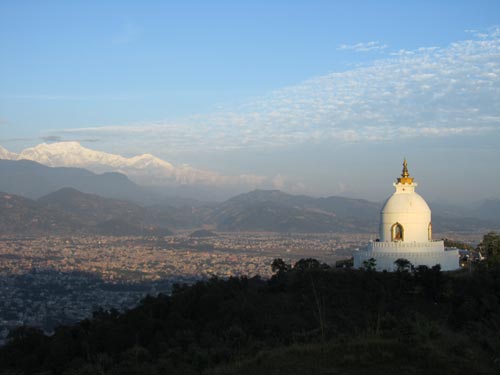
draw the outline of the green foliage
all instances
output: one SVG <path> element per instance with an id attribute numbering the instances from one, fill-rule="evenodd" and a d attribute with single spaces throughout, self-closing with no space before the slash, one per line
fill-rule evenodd
<path id="1" fill-rule="evenodd" d="M 185 374 L 232 374 L 371 373 L 497 373 L 498 369 L 495 359 L 500 351 L 498 332 L 500 325 L 500 269 L 496 267 L 481 269 L 465 276 L 461 273 L 442 273 L 439 267 L 416 267 L 415 272 L 369 272 L 332 268 L 313 259 L 305 259 L 296 263 L 293 268 L 282 261 L 273 261 L 274 276 L 269 280 L 250 278 L 209 279 L 190 286 L 178 285 L 170 296 L 146 297 L 139 306 L 124 313 L 99 310 L 92 317 L 73 326 L 61 327 L 50 337 L 35 329 L 24 327 L 12 333 L 8 344 L 0 350 L 0 374 Z"/>
<path id="2" fill-rule="evenodd" d="M 370 258 L 370 259 L 363 261 L 363 268 L 368 271 L 375 271 L 376 267 L 376 259 L 374 258 Z"/>
<path id="3" fill-rule="evenodd" d="M 325 263 L 321 264 L 318 260 L 312 258 L 308 258 L 306 259 L 302 259 L 295 263 L 294 267 L 293 268 L 295 271 L 302 272 L 309 270 L 314 270 L 325 269 L 329 267 Z"/>
<path id="4" fill-rule="evenodd" d="M 271 375 L 306 374 L 332 374 L 381 375 L 405 373 L 410 374 L 442 375 L 443 373 L 450 374 L 494 374 L 488 366 L 472 360 L 481 358 L 481 354 L 474 350 L 469 350 L 463 337 L 450 334 L 418 341 L 409 346 L 407 342 L 401 338 L 390 338 L 374 336 L 365 336 L 322 343 L 294 344 L 290 346 L 270 349 L 261 352 L 255 356 L 236 361 L 230 364 L 218 367 L 208 374 L 215 375 L 252 375 L 256 374 Z M 451 353 L 445 350 L 451 346 L 455 349 Z M 458 345 L 464 345 L 463 350 L 459 349 Z"/>
<path id="5" fill-rule="evenodd" d="M 400 258 L 395 261 L 394 262 L 397 268 L 397 272 L 408 272 L 412 270 L 413 269 L 413 265 L 409 260 L 402 258 Z"/>
<path id="6" fill-rule="evenodd" d="M 480 243 L 479 248 L 482 255 L 486 257 L 487 262 L 491 265 L 496 264 L 500 264 L 500 235 L 494 232 L 491 232 L 483 236 L 483 241 Z"/>
<path id="7" fill-rule="evenodd" d="M 335 267 L 338 268 L 352 268 L 354 265 L 354 261 L 353 257 L 349 257 L 351 258 L 339 260 L 335 263 Z"/>
<path id="8" fill-rule="evenodd" d="M 290 264 L 286 264 L 284 260 L 280 258 L 274 259 L 271 266 L 273 274 L 274 273 L 282 273 L 286 272 L 291 269 L 291 265 Z"/>
<path id="9" fill-rule="evenodd" d="M 460 249 L 465 250 L 475 250 L 474 246 L 470 245 L 460 241 L 448 239 L 444 239 L 444 246 L 447 247 Z"/>

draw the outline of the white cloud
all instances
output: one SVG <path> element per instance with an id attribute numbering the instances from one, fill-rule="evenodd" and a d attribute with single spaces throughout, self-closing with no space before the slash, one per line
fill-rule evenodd
<path id="1" fill-rule="evenodd" d="M 284 88 L 247 102 L 238 107 L 206 115 L 195 115 L 175 121 L 121 126 L 109 126 L 66 130 L 66 133 L 76 133 L 82 136 L 105 138 L 118 137 L 133 142 L 150 144 L 151 152 L 168 149 L 169 153 L 240 149 L 258 147 L 274 147 L 309 142 L 389 142 L 403 138 L 445 137 L 489 133 L 498 138 L 500 126 L 500 32 L 493 28 L 485 38 L 475 38 L 453 43 L 446 47 L 425 47 L 410 51 L 401 51 L 391 57 L 375 61 L 370 65 L 343 72 L 316 77 L 294 86 Z"/>
<path id="2" fill-rule="evenodd" d="M 372 41 L 368 42 L 362 42 L 350 45 L 344 44 L 341 45 L 336 49 L 341 50 L 350 50 L 358 52 L 362 52 L 379 51 L 386 49 L 388 46 L 377 41 Z"/>

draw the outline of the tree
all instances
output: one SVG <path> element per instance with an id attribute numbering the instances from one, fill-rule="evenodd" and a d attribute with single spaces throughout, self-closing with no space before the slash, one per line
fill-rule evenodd
<path id="1" fill-rule="evenodd" d="M 318 260 L 311 258 L 307 258 L 305 259 L 301 259 L 295 263 L 293 269 L 297 271 L 316 270 L 320 269 L 321 268 L 328 268 L 328 266 L 321 264 Z"/>
<path id="2" fill-rule="evenodd" d="M 27 326 L 21 326 L 11 331 L 8 335 L 8 344 L 5 349 L 4 353 L 0 353 L 0 368 L 6 368 L 10 367 L 23 369 L 24 373 L 34 373 L 39 369 L 48 353 L 47 344 L 50 338 L 45 335 L 41 329 Z"/>
<path id="3" fill-rule="evenodd" d="M 397 272 L 406 272 L 410 271 L 413 267 L 413 264 L 408 260 L 404 258 L 400 258 L 395 261 L 394 262 L 397 268 Z"/>
<path id="4" fill-rule="evenodd" d="M 479 249 L 482 255 L 486 257 L 488 264 L 493 265 L 491 264 L 496 264 L 500 263 L 500 235 L 494 232 L 491 232 L 483 236 L 483 241 L 479 245 Z"/>
<path id="5" fill-rule="evenodd" d="M 420 265 L 415 268 L 415 278 L 417 283 L 422 289 L 426 297 L 434 301 L 436 301 L 443 293 L 445 281 L 444 277 L 441 271 L 441 266 L 438 264 L 430 268 L 424 265 Z"/>
<path id="6" fill-rule="evenodd" d="M 445 247 L 456 248 L 464 250 L 474 250 L 474 248 L 473 246 L 463 242 L 455 240 L 447 239 L 445 237 L 444 241 L 444 245 Z"/>
<path id="7" fill-rule="evenodd" d="M 276 258 L 272 263 L 271 268 L 272 268 L 272 272 L 275 273 L 281 274 L 286 272 L 291 269 L 291 265 L 290 264 L 286 264 L 284 260 L 280 258 Z"/>
<path id="8" fill-rule="evenodd" d="M 370 258 L 370 259 L 363 261 L 363 267 L 368 271 L 375 271 L 376 269 L 376 259 L 374 258 Z"/>
<path id="9" fill-rule="evenodd" d="M 337 268 L 352 268 L 354 264 L 354 262 L 353 257 L 351 257 L 347 259 L 342 259 L 338 261 L 336 261 L 335 266 Z"/>

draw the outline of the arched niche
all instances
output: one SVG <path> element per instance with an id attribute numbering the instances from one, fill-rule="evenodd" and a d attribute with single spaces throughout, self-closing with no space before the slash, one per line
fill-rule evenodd
<path id="1" fill-rule="evenodd" d="M 404 239 L 404 230 L 403 226 L 399 223 L 396 223 L 392 225 L 391 230 L 391 240 L 394 241 L 403 241 Z"/>

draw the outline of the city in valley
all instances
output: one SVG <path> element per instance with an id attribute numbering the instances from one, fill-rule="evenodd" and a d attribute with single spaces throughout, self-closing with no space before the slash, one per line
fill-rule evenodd
<path id="1" fill-rule="evenodd" d="M 0 340 L 4 341 L 10 329 L 22 325 L 38 326 L 50 333 L 57 325 L 75 322 L 89 317 L 98 309 L 113 309 L 122 310 L 133 307 L 148 294 L 170 293 L 174 284 L 191 283 L 202 278 L 240 276 L 268 278 L 272 275 L 271 264 L 275 258 L 281 258 L 292 264 L 302 258 L 314 258 L 329 264 L 350 257 L 353 251 L 374 238 L 375 234 L 289 234 L 267 233 L 213 233 L 207 237 L 194 237 L 187 232 L 176 236 L 161 237 L 59 236 L 21 237 L 3 236 L 0 240 Z M 469 236 L 462 236 L 461 240 L 472 243 L 480 240 Z"/>
<path id="2" fill-rule="evenodd" d="M 240 276 L 254 276 L 267 277 L 271 276 L 271 263 L 276 258 L 282 258 L 291 263 L 305 257 L 313 257 L 327 263 L 332 264 L 339 259 L 348 257 L 352 250 L 369 240 L 370 235 L 314 234 L 222 233 L 209 237 L 197 238 L 186 234 L 164 237 L 126 237 L 92 236 L 63 237 L 47 236 L 33 238 L 5 236 L 0 239 L 0 339 L 5 340 L 10 328 L 22 325 L 38 326 L 49 332 L 62 323 L 71 323 L 91 316 L 92 312 L 100 308 L 121 310 L 133 307 L 147 294 L 170 293 L 173 284 L 191 283 L 202 278 Z"/>

